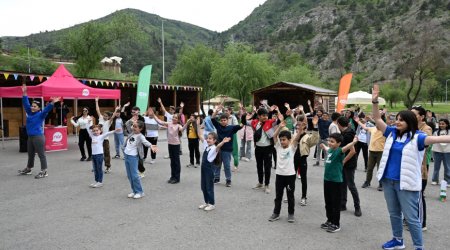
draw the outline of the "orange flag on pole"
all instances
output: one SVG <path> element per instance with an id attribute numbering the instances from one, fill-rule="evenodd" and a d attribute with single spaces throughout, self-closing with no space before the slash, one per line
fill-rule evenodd
<path id="1" fill-rule="evenodd" d="M 339 112 L 344 109 L 345 106 L 347 102 L 348 94 L 350 89 L 352 77 L 352 73 L 348 73 L 341 78 L 339 87 L 338 96 L 338 100 L 337 105 L 336 112 Z"/>

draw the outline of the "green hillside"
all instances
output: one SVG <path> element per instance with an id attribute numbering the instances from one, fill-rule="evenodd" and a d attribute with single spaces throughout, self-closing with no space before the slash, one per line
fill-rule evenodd
<path id="1" fill-rule="evenodd" d="M 105 57 L 116 56 L 123 57 L 122 66 L 122 72 L 137 74 L 142 67 L 149 64 L 153 64 L 154 81 L 162 81 L 162 58 L 161 25 L 164 20 L 165 48 L 165 61 L 166 77 L 171 71 L 175 65 L 177 54 L 184 45 L 191 46 L 195 44 L 202 43 L 206 44 L 212 40 L 216 33 L 197 26 L 178 21 L 167 19 L 135 9 L 124 9 L 104 17 L 90 22 L 108 23 L 120 14 L 127 14 L 134 17 L 138 26 L 138 38 L 131 37 L 123 40 L 108 47 Z M 73 59 L 73 55 L 70 55 L 64 45 L 66 38 L 70 32 L 75 31 L 83 24 L 56 31 L 48 31 L 24 37 L 2 37 L 2 49 L 6 51 L 13 51 L 18 47 L 28 47 L 41 51 L 45 57 L 50 58 L 66 60 Z"/>

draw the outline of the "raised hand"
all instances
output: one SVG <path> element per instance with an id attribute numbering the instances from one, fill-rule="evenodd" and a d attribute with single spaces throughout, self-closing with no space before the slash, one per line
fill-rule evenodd
<path id="1" fill-rule="evenodd" d="M 184 107 L 184 103 L 182 101 L 180 104 L 181 109 L 182 108 Z"/>
<path id="2" fill-rule="evenodd" d="M 239 105 L 239 109 L 242 109 L 243 107 L 242 103 L 240 102 L 237 104 Z"/>
<path id="3" fill-rule="evenodd" d="M 22 92 L 25 93 L 27 92 L 27 88 L 26 84 L 22 84 L 22 85 L 21 89 L 22 87 Z"/>
<path id="4" fill-rule="evenodd" d="M 312 122 L 312 123 L 314 126 L 318 124 L 319 118 L 317 115 L 313 117 Z"/>
<path id="5" fill-rule="evenodd" d="M 61 99 L 61 97 L 52 97 L 51 99 L 53 104 L 60 101 Z"/>
<path id="6" fill-rule="evenodd" d="M 378 101 L 379 93 L 379 86 L 378 84 L 374 84 L 372 90 L 372 101 L 376 101 L 374 102 Z"/>
<path id="7" fill-rule="evenodd" d="M 309 100 L 307 100 L 307 104 L 310 106 L 311 105 L 311 101 Z"/>
<path id="8" fill-rule="evenodd" d="M 226 143 L 231 141 L 231 137 L 225 137 L 225 138 L 222 140 Z"/>
<path id="9" fill-rule="evenodd" d="M 99 97 L 97 96 L 95 99 L 96 103 L 97 102 L 99 101 Z"/>
<path id="10" fill-rule="evenodd" d="M 128 103 L 124 104 L 124 107 L 126 107 L 130 105 L 130 102 L 126 102 Z"/>
<path id="11" fill-rule="evenodd" d="M 278 125 L 282 128 L 286 127 L 286 123 L 287 122 L 283 121 Z"/>
<path id="12" fill-rule="evenodd" d="M 289 103 L 284 103 L 284 105 L 288 110 L 290 107 Z"/>
<path id="13" fill-rule="evenodd" d="M 157 100 L 158 103 L 162 103 L 161 98 L 158 97 Z"/>

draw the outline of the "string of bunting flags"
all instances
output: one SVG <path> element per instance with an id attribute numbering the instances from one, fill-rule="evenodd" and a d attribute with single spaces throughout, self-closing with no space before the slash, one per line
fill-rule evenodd
<path id="1" fill-rule="evenodd" d="M 94 86 L 115 87 L 129 87 L 136 88 L 138 83 L 129 81 L 116 81 L 106 80 L 92 79 L 88 79 L 76 78 L 81 82 L 86 85 Z M 12 77 L 17 81 L 19 77 L 23 79 L 27 78 L 32 82 L 38 80 L 41 84 L 44 80 L 47 80 L 51 77 L 47 75 L 39 75 L 19 73 L 5 72 L 0 72 L 0 76 L 3 76 L 5 80 L 7 80 Z M 151 89 L 172 90 L 197 91 L 202 91 L 202 87 L 190 86 L 169 85 L 165 84 L 151 84 L 150 87 Z"/>

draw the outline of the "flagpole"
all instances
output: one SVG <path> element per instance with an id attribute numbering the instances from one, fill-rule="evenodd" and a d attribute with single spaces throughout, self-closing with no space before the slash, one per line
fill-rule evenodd
<path id="1" fill-rule="evenodd" d="M 165 60 L 164 49 L 165 51 L 164 46 L 164 20 L 162 20 L 162 70 L 163 82 L 164 85 L 165 81 L 165 62 L 164 58 Z"/>

